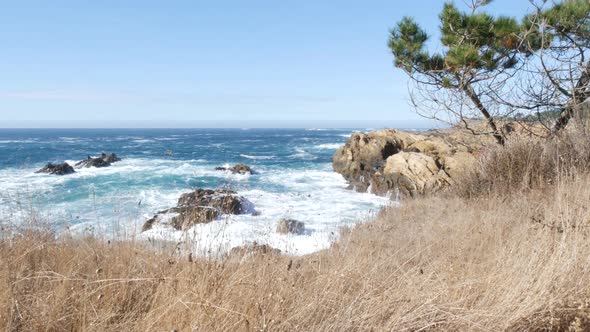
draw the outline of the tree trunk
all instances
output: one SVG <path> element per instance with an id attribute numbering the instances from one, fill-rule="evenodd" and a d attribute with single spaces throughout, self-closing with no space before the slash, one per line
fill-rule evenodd
<path id="1" fill-rule="evenodd" d="M 561 109 L 559 118 L 556 121 L 551 131 L 553 136 L 561 130 L 566 127 L 570 119 L 574 117 L 576 113 L 577 106 L 582 103 L 587 99 L 590 98 L 590 91 L 589 87 L 590 81 L 590 60 L 586 65 L 582 74 L 579 79 L 573 92 L 573 96 L 566 106 Z"/>
<path id="2" fill-rule="evenodd" d="M 468 83 L 464 84 L 466 85 L 462 85 L 463 90 L 475 105 L 486 120 L 488 125 L 492 131 L 492 136 L 496 139 L 497 143 L 501 145 L 505 145 L 505 139 L 502 133 L 498 129 L 494 119 L 484 106 L 471 85 Z"/>

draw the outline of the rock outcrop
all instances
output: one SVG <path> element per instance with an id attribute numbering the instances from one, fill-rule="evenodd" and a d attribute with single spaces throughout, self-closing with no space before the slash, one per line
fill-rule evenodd
<path id="1" fill-rule="evenodd" d="M 93 158 L 88 155 L 88 158 L 77 163 L 74 165 L 78 168 L 85 168 L 94 167 L 98 168 L 111 166 L 112 163 L 122 160 L 113 153 L 109 154 L 102 153 L 100 157 Z"/>
<path id="2" fill-rule="evenodd" d="M 240 257 L 254 255 L 258 254 L 267 255 L 281 255 L 281 250 L 272 247 L 266 244 L 258 244 L 257 242 L 253 242 L 244 245 L 232 248 L 229 253 L 229 257 L 234 256 Z"/>
<path id="3" fill-rule="evenodd" d="M 382 193 L 392 191 L 395 197 L 415 197 L 421 194 L 434 192 L 450 183 L 451 180 L 445 172 L 440 168 L 432 157 L 423 153 L 415 152 L 404 152 L 402 151 L 388 158 L 382 174 L 375 173 L 372 178 L 372 188 L 373 192 Z"/>
<path id="4" fill-rule="evenodd" d="M 347 143 L 336 152 L 333 157 L 333 167 L 335 171 L 343 175 L 349 182 L 354 189 L 361 192 L 365 192 L 369 188 L 371 175 L 383 168 L 387 158 L 405 149 L 411 144 L 415 143 L 419 138 L 414 135 L 401 132 L 391 129 L 367 133 L 358 133 L 352 134 Z"/>
<path id="5" fill-rule="evenodd" d="M 387 129 L 369 133 L 356 133 L 352 135 L 346 144 L 337 151 L 333 157 L 333 167 L 335 171 L 343 175 L 352 188 L 360 192 L 369 192 L 380 195 L 391 194 L 392 198 L 405 197 L 413 197 L 438 191 L 447 186 L 475 161 L 475 154 L 485 146 L 494 143 L 483 138 L 475 139 L 470 135 L 455 131 L 442 132 L 438 131 L 433 131 L 422 134 L 413 134 L 391 129 Z"/>
<path id="6" fill-rule="evenodd" d="M 229 171 L 233 174 L 254 174 L 254 171 L 248 166 L 242 163 L 239 163 L 231 167 L 216 167 L 215 170 L 225 171 Z"/>
<path id="7" fill-rule="evenodd" d="M 67 163 L 63 163 L 59 164 L 55 164 L 49 163 L 44 167 L 36 172 L 37 173 L 43 173 L 57 175 L 65 175 L 75 173 L 75 171 L 73 167 Z"/>
<path id="8" fill-rule="evenodd" d="M 212 221 L 224 214 L 240 214 L 252 212 L 251 203 L 244 198 L 237 195 L 235 191 L 225 190 L 198 189 L 193 192 L 181 195 L 178 201 L 177 206 L 157 213 L 154 217 L 145 222 L 142 229 L 144 231 L 151 229 L 155 223 L 167 223 L 179 230 L 185 230 L 197 224 L 207 223 Z"/>
<path id="9" fill-rule="evenodd" d="M 305 229 L 305 224 L 302 222 L 292 219 L 283 218 L 278 221 L 277 225 L 276 232 L 282 234 L 293 234 L 300 235 L 304 233 Z"/>

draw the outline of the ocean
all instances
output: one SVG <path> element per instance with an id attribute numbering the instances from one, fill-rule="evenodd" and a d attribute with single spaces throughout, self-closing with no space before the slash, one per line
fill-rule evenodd
<path id="1" fill-rule="evenodd" d="M 92 235 L 107 239 L 130 238 L 152 240 L 167 240 L 190 244 L 199 254 L 223 253 L 234 247 L 254 242 L 269 245 L 291 255 L 301 255 L 327 248 L 336 239 L 342 226 L 351 226 L 368 220 L 385 205 L 392 203 L 386 198 L 348 190 L 346 181 L 332 170 L 331 159 L 337 148 L 343 145 L 352 132 L 365 129 L 0 129 L 0 224 L 22 226 L 32 223 L 52 228 L 59 235 Z M 157 212 L 175 206 L 180 195 L 198 188 L 223 188 L 234 190 L 253 204 L 258 215 L 228 215 L 207 224 L 197 225 L 185 233 L 162 225 L 141 234 L 142 224 Z M 75 174 L 60 176 L 34 173 L 48 162 L 68 162 L 72 166 L 89 155 L 96 156 L 103 152 L 117 154 L 122 160 L 109 167 L 77 169 Z M 291 218 L 304 222 L 306 231 L 300 235 L 285 235 L 276 233 L 276 223 L 281 218 Z M 219 166 L 229 166 L 244 162 L 257 172 L 252 175 L 240 175 L 214 169 Z"/>

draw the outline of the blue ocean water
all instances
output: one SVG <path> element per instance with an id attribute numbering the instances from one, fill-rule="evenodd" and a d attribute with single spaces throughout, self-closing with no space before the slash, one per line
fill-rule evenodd
<path id="1" fill-rule="evenodd" d="M 229 187 L 253 203 L 258 215 L 226 216 L 209 224 L 199 225 L 191 229 L 190 236 L 200 250 L 210 251 L 211 245 L 224 250 L 249 242 L 267 243 L 292 254 L 302 254 L 325 248 L 334 240 L 341 226 L 362 222 L 389 201 L 385 198 L 350 191 L 342 177 L 332 171 L 331 158 L 336 149 L 346 141 L 353 129 L 306 130 L 302 129 L 26 129 L 0 129 L 0 223 L 24 223 L 32 220 L 50 225 L 59 232 L 90 233 L 110 237 L 144 237 L 186 241 L 189 235 L 163 226 L 140 234 L 141 225 L 158 211 L 174 206 L 179 196 L 196 188 L 210 188 Z M 33 173 L 49 162 L 67 162 L 71 164 L 102 152 L 115 153 L 123 160 L 107 168 L 78 168 L 76 174 L 60 176 Z M 276 234 L 276 222 L 283 217 L 293 218 L 306 223 L 306 233 L 300 236 Z M 231 165 L 239 162 L 250 165 L 257 173 L 253 175 L 236 175 L 213 169 L 218 166 Z"/>

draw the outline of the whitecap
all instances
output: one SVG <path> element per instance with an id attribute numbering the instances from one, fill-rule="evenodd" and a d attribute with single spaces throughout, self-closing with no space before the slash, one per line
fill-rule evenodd
<path id="1" fill-rule="evenodd" d="M 4 144 L 21 143 L 39 143 L 37 140 L 33 139 L 28 139 L 24 140 L 0 140 L 0 143 Z"/>
<path id="2" fill-rule="evenodd" d="M 254 160 L 268 160 L 273 159 L 276 157 L 274 156 L 256 156 L 252 155 L 240 154 L 241 157 Z"/>
<path id="3" fill-rule="evenodd" d="M 318 158 L 311 153 L 301 148 L 296 148 L 295 151 L 296 153 L 289 155 L 288 158 L 293 159 L 313 160 L 317 159 Z"/>
<path id="4" fill-rule="evenodd" d="M 155 140 L 160 141 L 171 141 L 178 140 L 181 138 L 177 137 L 163 137 L 159 138 L 155 138 Z"/>
<path id="5" fill-rule="evenodd" d="M 330 143 L 326 144 L 321 144 L 315 147 L 318 149 L 338 149 L 344 145 L 343 143 Z"/>
<path id="6" fill-rule="evenodd" d="M 59 137 L 59 138 L 62 142 L 69 143 L 75 143 L 88 141 L 88 139 L 85 139 L 77 137 Z"/>

